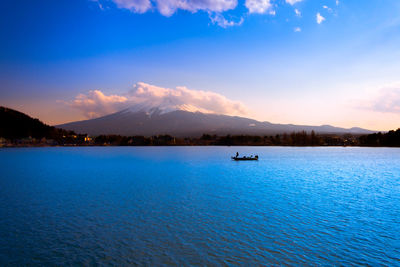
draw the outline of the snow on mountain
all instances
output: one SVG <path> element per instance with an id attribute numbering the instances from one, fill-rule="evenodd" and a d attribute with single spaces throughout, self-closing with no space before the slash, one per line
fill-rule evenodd
<path id="1" fill-rule="evenodd" d="M 130 107 L 122 111 L 125 113 L 132 113 L 143 112 L 150 116 L 154 115 L 155 114 L 159 114 L 159 115 L 167 113 L 174 111 L 178 111 L 178 110 L 190 112 L 213 113 L 213 112 L 208 110 L 197 107 L 193 105 L 187 104 L 160 103 L 162 104 L 158 105 L 154 104 L 156 103 L 150 102 L 142 102 L 144 103 L 137 104 Z"/>

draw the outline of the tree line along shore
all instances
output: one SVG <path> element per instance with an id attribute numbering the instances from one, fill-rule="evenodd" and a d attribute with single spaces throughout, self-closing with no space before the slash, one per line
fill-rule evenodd
<path id="1" fill-rule="evenodd" d="M 53 146 L 193 146 L 292 146 L 347 146 L 400 147 L 400 129 L 394 130 L 384 133 L 376 133 L 364 135 L 342 134 L 320 134 L 313 132 L 298 132 L 259 136 L 249 135 L 229 135 L 221 136 L 208 134 L 204 134 L 200 137 L 176 137 L 169 135 L 143 136 L 131 136 L 109 135 L 89 136 L 85 134 L 77 134 L 72 131 L 68 131 L 49 126 L 36 119 L 34 119 L 23 113 L 4 107 L 0 107 L 0 147 Z"/>
<path id="2" fill-rule="evenodd" d="M 72 132 L 61 132 L 60 135 L 55 135 L 39 137 L 9 138 L 0 137 L 0 147 L 7 147 L 51 146 L 352 146 L 393 147 L 400 147 L 400 129 L 386 133 L 379 133 L 357 136 L 348 134 L 342 135 L 331 135 L 327 134 L 321 135 L 315 133 L 297 132 L 289 134 L 282 134 L 261 136 L 241 135 L 231 135 L 221 136 L 205 134 L 200 137 L 192 137 L 180 138 L 167 135 L 160 135 L 147 137 L 143 136 L 102 135 L 94 137 L 89 136 Z"/>

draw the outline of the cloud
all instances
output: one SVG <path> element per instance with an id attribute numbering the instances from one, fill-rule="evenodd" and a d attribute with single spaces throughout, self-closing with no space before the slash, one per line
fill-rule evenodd
<path id="1" fill-rule="evenodd" d="M 316 20 L 318 24 L 320 24 L 326 19 L 319 13 L 317 13 L 316 16 Z"/>
<path id="2" fill-rule="evenodd" d="M 111 0 L 116 4 L 118 8 L 122 8 L 127 9 L 135 13 L 144 13 L 146 12 L 154 7 L 164 16 L 170 16 L 174 14 L 178 9 L 189 11 L 194 13 L 200 10 L 210 12 L 222 12 L 236 8 L 237 4 L 237 0 L 151 0 Z"/>
<path id="3" fill-rule="evenodd" d="M 209 16 L 212 23 L 217 25 L 223 28 L 225 28 L 233 26 L 240 26 L 244 21 L 243 17 L 237 22 L 236 22 L 232 20 L 227 20 L 222 14 L 218 13 L 213 14 L 209 13 Z"/>
<path id="4" fill-rule="evenodd" d="M 323 8 L 327 10 L 328 10 L 328 12 L 332 13 L 333 11 L 333 9 L 325 5 L 323 5 Z"/>
<path id="5" fill-rule="evenodd" d="M 340 0 L 336 0 L 336 6 L 338 6 L 340 2 L 338 1 Z"/>
<path id="6" fill-rule="evenodd" d="M 142 14 L 151 11 L 157 11 L 164 16 L 169 17 L 171 16 L 179 10 L 182 10 L 194 13 L 202 11 L 207 13 L 212 24 L 214 24 L 224 28 L 242 25 L 244 21 L 245 14 L 239 15 L 240 19 L 236 20 L 228 19 L 224 12 L 236 9 L 238 5 L 238 0 L 88 0 L 90 1 L 98 3 L 99 8 L 103 10 L 110 7 L 106 3 L 114 3 L 116 7 L 129 10 L 134 13 Z M 245 0 L 244 4 L 247 9 L 249 14 L 264 14 L 275 15 L 276 13 L 274 7 L 280 5 L 280 3 L 275 3 L 274 0 Z M 318 24 L 321 24 L 326 19 L 319 13 L 317 13 L 316 18 Z M 305 0 L 285 0 L 286 4 L 294 5 Z M 294 11 L 297 16 L 301 18 L 302 14 L 299 9 L 295 8 Z M 333 9 L 325 5 L 322 7 L 332 13 Z M 335 5 L 339 5 L 339 1 L 337 0 Z"/>
<path id="7" fill-rule="evenodd" d="M 79 110 L 83 113 L 85 117 L 89 118 L 93 118 L 111 113 L 118 109 L 123 108 L 128 101 L 128 98 L 124 96 L 113 95 L 105 96 L 101 91 L 97 90 L 92 90 L 86 94 L 80 94 L 76 96 L 74 100 L 68 103 L 70 106 Z"/>
<path id="8" fill-rule="evenodd" d="M 299 2 L 304 1 L 302 0 L 286 0 L 286 4 L 287 3 L 291 5 L 293 5 Z"/>
<path id="9" fill-rule="evenodd" d="M 295 27 L 294 30 L 294 32 L 301 32 L 301 28 L 299 27 Z"/>
<path id="10" fill-rule="evenodd" d="M 254 13 L 263 14 L 269 11 L 270 12 L 272 11 L 272 7 L 273 7 L 270 1 L 271 0 L 246 0 L 245 3 L 246 8 L 249 10 L 249 13 Z"/>
<path id="11" fill-rule="evenodd" d="M 237 0 L 156 0 L 158 9 L 160 13 L 166 16 L 171 16 L 178 9 L 189 11 L 194 13 L 201 10 L 211 12 L 222 12 L 236 8 L 237 4 Z"/>
<path id="12" fill-rule="evenodd" d="M 243 19 L 237 22 L 226 20 L 220 13 L 237 8 L 238 0 L 89 0 L 98 2 L 99 6 L 103 8 L 102 2 L 112 1 L 118 8 L 130 10 L 132 12 L 141 14 L 151 10 L 157 10 L 161 14 L 168 17 L 173 15 L 178 9 L 195 13 L 199 11 L 204 11 L 209 13 L 209 16 L 213 23 L 225 28 L 231 26 L 242 25 Z"/>
<path id="13" fill-rule="evenodd" d="M 208 91 L 196 90 L 192 90 L 185 87 L 165 88 L 139 82 L 134 85 L 132 90 L 122 95 L 106 95 L 102 92 L 98 90 L 89 91 L 87 94 L 79 94 L 75 99 L 68 103 L 70 106 L 79 110 L 88 118 L 92 118 L 110 114 L 128 108 L 136 111 L 157 108 L 164 112 L 175 110 L 184 110 L 192 112 L 197 112 L 232 115 L 243 115 L 248 114 L 248 109 L 240 102 L 231 100 L 220 94 Z"/>
<path id="14" fill-rule="evenodd" d="M 122 8 L 127 9 L 133 12 L 138 13 L 144 13 L 151 9 L 152 7 L 150 0 L 112 0 L 117 6 L 118 8 Z"/>

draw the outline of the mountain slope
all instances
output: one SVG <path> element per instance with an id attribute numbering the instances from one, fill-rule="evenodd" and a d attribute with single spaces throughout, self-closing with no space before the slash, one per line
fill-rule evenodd
<path id="1" fill-rule="evenodd" d="M 15 139 L 28 137 L 39 138 L 54 138 L 60 135 L 63 135 L 65 131 L 56 128 L 45 124 L 38 120 L 18 111 L 8 108 L 4 107 L 0 107 L 0 137 L 8 139 Z"/>
<path id="2" fill-rule="evenodd" d="M 177 110 L 166 112 L 158 109 L 144 110 L 139 110 L 131 108 L 112 114 L 98 118 L 89 120 L 74 122 L 56 126 L 68 130 L 72 130 L 78 133 L 87 133 L 91 135 L 110 134 L 127 135 L 141 135 L 148 136 L 162 134 L 167 134 L 179 137 L 199 136 L 205 133 L 210 134 L 224 135 L 229 134 L 242 134 L 261 135 L 287 133 L 302 131 L 310 132 L 313 130 L 318 133 L 340 133 L 365 134 L 372 133 L 372 131 L 356 128 L 347 129 L 335 127 L 327 125 L 321 126 L 309 126 L 285 124 L 274 124 L 267 122 L 261 122 L 251 119 L 241 117 L 192 112 Z"/>

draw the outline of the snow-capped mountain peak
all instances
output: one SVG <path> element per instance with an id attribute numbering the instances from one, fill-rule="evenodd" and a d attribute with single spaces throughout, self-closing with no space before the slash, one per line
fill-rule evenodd
<path id="1" fill-rule="evenodd" d="M 187 104 L 183 104 L 163 103 L 159 103 L 158 105 L 150 102 L 141 102 L 143 103 L 136 104 L 126 109 L 124 112 L 129 113 L 145 112 L 148 116 L 152 116 L 155 114 L 162 115 L 160 114 L 165 114 L 170 112 L 179 110 L 183 111 L 192 112 L 199 112 L 209 114 L 214 113 L 212 111 L 200 108 L 193 105 Z"/>

